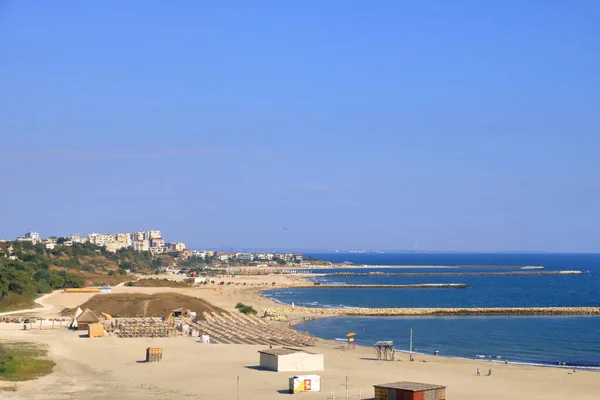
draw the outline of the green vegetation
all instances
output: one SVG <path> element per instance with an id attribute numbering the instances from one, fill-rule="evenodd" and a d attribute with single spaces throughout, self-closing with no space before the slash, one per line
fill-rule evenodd
<path id="1" fill-rule="evenodd" d="M 236 307 L 241 313 L 246 314 L 251 314 L 256 315 L 257 313 L 257 312 L 252 306 L 248 306 L 242 303 L 238 303 L 236 306 Z"/>
<path id="2" fill-rule="evenodd" d="M 185 260 L 178 263 L 180 267 L 189 268 L 203 268 L 210 267 L 215 259 L 214 257 L 206 256 L 207 257 L 193 256 Z"/>
<path id="3" fill-rule="evenodd" d="M 165 278 L 161 279 L 153 278 L 155 279 L 142 279 L 135 281 L 131 281 L 126 284 L 127 286 L 144 287 L 172 287 L 170 288 L 177 287 L 191 287 L 192 283 L 185 281 L 173 281 Z"/>
<path id="4" fill-rule="evenodd" d="M 39 253 L 39 248 L 28 243 L 18 243 L 13 244 L 14 254 L 19 258 L 15 261 L 5 257 L 0 257 L 0 309 L 9 309 L 28 305 L 33 298 L 40 294 L 46 293 L 56 289 L 76 287 L 82 287 L 84 282 L 80 277 L 64 270 L 51 270 L 51 263 L 49 258 Z"/>
<path id="5" fill-rule="evenodd" d="M 131 249 L 122 249 L 113 254 L 102 247 L 87 243 L 75 243 L 71 246 L 63 245 L 68 240 L 58 237 L 56 246 L 50 250 L 42 244 L 34 245 L 30 242 L 4 242 L 0 248 L 0 310 L 4 311 L 30 306 L 35 297 L 56 289 L 83 287 L 87 284 L 97 285 L 114 284 L 124 281 L 127 269 L 132 272 L 151 272 L 162 266 L 171 265 L 174 261 L 172 257 L 167 255 L 154 256 L 149 252 L 138 252 Z M 12 253 L 8 250 L 12 246 Z"/>
<path id="6" fill-rule="evenodd" d="M 10 381 L 22 381 L 34 379 L 50 373 L 55 366 L 54 362 L 45 358 L 47 355 L 47 349 L 32 343 L 10 343 L 8 344 L 0 345 L 0 379 Z"/>

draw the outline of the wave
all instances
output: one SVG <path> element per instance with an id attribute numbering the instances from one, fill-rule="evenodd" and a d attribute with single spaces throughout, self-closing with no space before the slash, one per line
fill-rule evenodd
<path id="1" fill-rule="evenodd" d="M 563 362 L 565 363 L 557 362 L 553 363 L 547 362 L 535 362 L 513 361 L 509 361 L 508 364 L 533 366 L 548 367 L 570 369 L 600 371 L 600 364 L 592 363 L 593 364 L 577 363 L 571 363 Z M 489 362 L 498 363 L 505 363 L 504 361 L 494 360 L 489 360 Z"/>

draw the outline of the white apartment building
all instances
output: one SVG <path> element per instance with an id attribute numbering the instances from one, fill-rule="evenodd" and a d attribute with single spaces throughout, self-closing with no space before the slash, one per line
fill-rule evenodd
<path id="1" fill-rule="evenodd" d="M 161 232 L 160 230 L 149 230 L 146 232 L 146 236 L 145 239 L 149 240 L 161 238 L 162 237 Z"/>
<path id="2" fill-rule="evenodd" d="M 149 251 L 150 247 L 150 241 L 148 240 L 136 240 L 138 241 L 133 241 L 133 249 L 136 251 Z"/>
<path id="3" fill-rule="evenodd" d="M 148 240 L 150 239 L 146 237 L 146 232 L 141 231 L 137 231 L 132 234 L 132 241 L 139 241 Z"/>
<path id="4" fill-rule="evenodd" d="M 186 248 L 186 247 L 185 243 L 181 242 L 174 242 L 176 243 L 171 243 L 171 250 L 179 252 L 185 250 Z"/>
<path id="5" fill-rule="evenodd" d="M 92 244 L 99 246 L 104 246 L 110 241 L 115 241 L 115 235 L 103 233 L 92 233 L 88 236 L 89 238 L 89 242 Z"/>
<path id="6" fill-rule="evenodd" d="M 41 242 L 40 238 L 39 233 L 31 231 L 32 232 L 28 232 L 22 237 L 18 237 L 17 236 L 16 241 L 25 242 L 23 241 L 31 242 L 34 244 Z"/>
<path id="7" fill-rule="evenodd" d="M 124 248 L 131 247 L 132 245 L 132 235 L 129 233 L 120 233 L 116 234 L 116 241 L 119 247 L 120 248 Z"/>
<path id="8" fill-rule="evenodd" d="M 40 236 L 39 233 L 32 231 L 25 233 L 25 238 L 29 239 L 32 241 L 38 241 L 40 240 Z"/>
<path id="9" fill-rule="evenodd" d="M 250 253 L 236 253 L 236 259 L 243 261 L 251 261 L 254 259 L 254 255 Z"/>

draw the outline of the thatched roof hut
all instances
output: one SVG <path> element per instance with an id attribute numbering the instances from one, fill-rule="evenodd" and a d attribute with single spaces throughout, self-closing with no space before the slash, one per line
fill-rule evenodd
<path id="1" fill-rule="evenodd" d="M 97 323 L 101 320 L 100 319 L 94 312 L 89 309 L 87 309 L 76 318 L 77 324 L 77 329 L 80 330 L 88 330 L 88 325 L 91 324 Z"/>

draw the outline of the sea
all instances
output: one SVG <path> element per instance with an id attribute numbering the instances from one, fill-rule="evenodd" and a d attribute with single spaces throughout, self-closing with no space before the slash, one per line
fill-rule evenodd
<path id="1" fill-rule="evenodd" d="M 369 266 L 365 269 L 337 268 L 312 272 L 507 272 L 523 266 L 544 266 L 542 271 L 563 270 L 580 270 L 582 275 L 510 276 L 336 276 L 312 278 L 315 282 L 337 284 L 465 283 L 469 288 L 369 289 L 338 289 L 334 288 L 304 289 L 274 289 L 263 292 L 264 296 L 282 303 L 310 307 L 534 307 L 587 306 L 600 307 L 600 254 L 502 253 L 498 254 L 386 253 L 313 253 L 304 255 L 336 263 L 348 262 Z M 318 319 L 297 325 L 297 329 L 325 339 L 344 338 L 347 332 L 356 332 L 356 344 L 369 346 L 380 340 L 393 341 L 398 351 L 408 351 L 410 330 L 413 334 L 413 352 L 431 354 L 437 351 L 440 355 L 476 359 L 492 362 L 504 362 L 583 369 L 600 370 L 600 316 L 470 316 L 466 317 L 335 317 Z M 420 268 L 398 269 L 377 267 L 392 265 L 427 266 L 446 266 L 451 268 L 440 269 Z"/>

